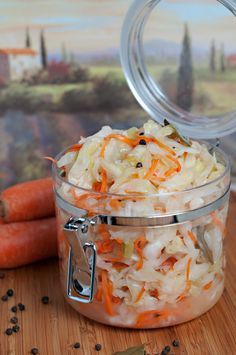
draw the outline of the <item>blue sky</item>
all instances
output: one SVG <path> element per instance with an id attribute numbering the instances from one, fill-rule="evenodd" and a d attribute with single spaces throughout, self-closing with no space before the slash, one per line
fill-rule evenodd
<path id="1" fill-rule="evenodd" d="M 0 47 L 20 47 L 24 46 L 26 27 L 29 27 L 33 46 L 37 51 L 39 42 L 39 32 L 44 27 L 47 44 L 51 52 L 59 52 L 63 42 L 69 51 L 80 53 L 105 51 L 110 48 L 118 48 L 123 19 L 132 1 L 128 0 L 7 0 L 0 0 Z M 195 42 L 210 42 L 214 36 L 220 42 L 227 42 L 225 47 L 235 46 L 236 21 L 228 10 L 214 0 L 200 0 L 196 1 L 186 0 L 179 1 L 175 0 L 162 0 L 154 12 L 148 24 L 145 36 L 147 40 L 162 39 L 179 43 L 182 39 L 183 23 L 188 21 L 191 34 Z"/>

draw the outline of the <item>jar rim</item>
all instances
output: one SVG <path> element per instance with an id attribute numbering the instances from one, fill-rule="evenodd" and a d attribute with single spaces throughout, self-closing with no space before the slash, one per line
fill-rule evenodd
<path id="1" fill-rule="evenodd" d="M 200 139 L 208 139 L 219 138 L 230 134 L 236 131 L 236 108 L 227 110 L 223 113 L 213 114 L 204 114 L 191 112 L 182 108 L 170 98 L 168 94 L 163 89 L 160 83 L 156 81 L 149 71 L 146 61 L 144 42 L 144 34 L 146 25 L 152 12 L 159 4 L 162 0 L 134 0 L 129 9 L 124 20 L 121 34 L 120 45 L 120 59 L 124 74 L 131 91 L 138 102 L 148 114 L 156 121 L 162 124 L 164 119 L 166 119 L 182 132 L 182 134 L 188 137 Z M 225 7 L 234 15 L 236 14 L 236 4 L 234 0 L 216 0 Z"/>
<path id="2" fill-rule="evenodd" d="M 213 145 L 208 142 L 201 141 L 216 153 L 217 153 L 219 157 L 223 160 L 225 167 L 224 171 L 216 178 L 204 184 L 191 188 L 185 189 L 185 190 L 165 192 L 153 194 L 146 194 L 141 197 L 149 198 L 173 196 L 179 196 L 182 194 L 190 192 L 195 192 L 205 187 L 213 185 L 219 181 L 225 176 L 230 173 L 231 165 L 231 161 L 222 149 Z M 58 154 L 54 159 L 52 163 L 52 174 L 53 178 L 58 178 L 61 182 L 66 184 L 73 188 L 83 191 L 86 193 L 91 193 L 96 196 L 106 197 L 127 198 L 140 198 L 140 194 L 118 194 L 106 192 L 100 192 L 78 186 L 68 181 L 62 176 L 58 172 L 57 161 L 73 146 L 70 146 Z"/>

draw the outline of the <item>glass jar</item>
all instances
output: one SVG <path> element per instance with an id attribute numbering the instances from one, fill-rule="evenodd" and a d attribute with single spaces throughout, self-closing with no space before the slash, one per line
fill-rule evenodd
<path id="1" fill-rule="evenodd" d="M 54 188 L 56 197 L 60 272 L 62 288 L 67 301 L 78 311 L 89 318 L 108 325 L 131 328 L 157 328 L 182 323 L 197 317 L 211 308 L 219 300 L 224 288 L 224 272 L 225 266 L 224 243 L 226 231 L 225 226 L 228 206 L 230 185 L 230 167 L 229 160 L 221 150 L 209 144 L 208 148 L 225 167 L 223 174 L 205 185 L 184 191 L 151 195 L 120 195 L 100 193 L 80 188 L 69 183 L 63 178 L 56 164 L 53 165 Z M 174 105 L 150 76 L 146 66 L 143 47 L 143 34 L 145 25 L 153 9 L 159 4 L 161 0 L 135 0 L 125 19 L 121 39 L 121 61 L 126 78 L 135 97 L 147 112 L 160 124 L 165 118 L 187 136 L 197 138 L 218 138 L 236 130 L 235 111 L 212 117 L 194 115 Z M 219 1 L 234 13 L 236 7 L 232 0 Z M 60 159 L 62 152 L 55 160 Z"/>
<path id="2" fill-rule="evenodd" d="M 206 185 L 180 192 L 141 196 L 104 194 L 82 189 L 67 182 L 61 175 L 55 163 L 53 168 L 54 184 L 56 196 L 58 231 L 58 244 L 61 282 L 64 294 L 69 303 L 78 311 L 89 318 L 108 325 L 133 328 L 157 328 L 177 324 L 193 319 L 210 309 L 219 300 L 224 288 L 224 274 L 225 262 L 224 249 L 225 227 L 228 205 L 230 181 L 230 169 L 228 159 L 221 150 L 212 147 L 218 159 L 225 167 L 223 174 Z"/>

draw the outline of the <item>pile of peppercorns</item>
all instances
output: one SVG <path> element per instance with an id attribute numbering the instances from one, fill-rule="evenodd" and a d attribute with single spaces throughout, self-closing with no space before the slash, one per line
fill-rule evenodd
<path id="1" fill-rule="evenodd" d="M 18 323 L 18 319 L 15 315 L 10 318 L 10 324 L 11 322 L 12 326 L 7 328 L 4 332 L 7 336 L 9 336 L 20 331 L 20 327 Z M 10 311 L 15 314 L 19 311 L 21 311 L 19 312 L 25 311 L 26 307 L 23 303 L 18 303 L 18 304 L 11 307 Z M 14 295 L 14 291 L 12 289 L 8 289 L 5 294 L 1 297 L 2 302 L 6 302 Z M 41 298 L 41 302 L 45 305 L 49 303 L 49 298 L 48 296 L 44 296 Z M 39 350 L 35 347 L 30 350 L 31 355 L 35 355 L 39 354 Z M 0 272 L 0 279 L 4 279 L 5 278 L 5 274 L 1 271 Z"/>

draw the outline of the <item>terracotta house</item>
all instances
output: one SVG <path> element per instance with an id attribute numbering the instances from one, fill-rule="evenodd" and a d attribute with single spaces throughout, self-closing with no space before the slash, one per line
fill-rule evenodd
<path id="1" fill-rule="evenodd" d="M 236 68 L 236 54 L 231 54 L 233 55 L 229 55 L 226 60 L 227 60 L 227 63 L 228 67 L 232 68 Z"/>
<path id="2" fill-rule="evenodd" d="M 5 83 L 11 81 L 16 81 L 21 79 L 24 77 L 28 77 L 33 74 L 41 68 L 40 56 L 37 52 L 30 48 L 26 48 L 18 49 L 13 48 L 9 49 L 0 49 L 0 83 Z"/>

